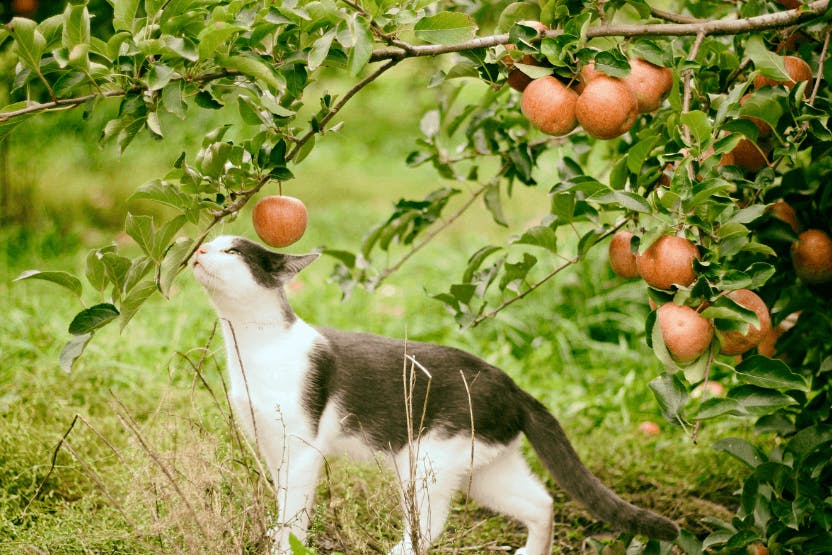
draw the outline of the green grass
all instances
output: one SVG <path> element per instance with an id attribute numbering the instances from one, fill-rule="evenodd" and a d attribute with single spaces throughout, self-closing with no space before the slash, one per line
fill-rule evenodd
<path id="1" fill-rule="evenodd" d="M 10 281 L 23 269 L 63 269 L 82 274 L 85 252 L 114 238 L 113 227 L 123 220 L 123 200 L 142 180 L 161 175 L 174 154 L 169 145 L 140 140 L 120 158 L 111 147 L 94 147 L 83 128 L 45 140 L 48 121 L 37 121 L 31 131 L 16 137 L 12 160 L 13 177 L 33 203 L 26 221 L 1 228 L 0 293 L 4 307 L 0 333 L 0 553 L 263 553 L 263 529 L 275 503 L 257 462 L 233 429 L 224 397 L 222 344 L 214 333 L 215 317 L 206 297 L 188 273 L 179 277 L 172 300 L 153 299 L 120 335 L 114 328 L 100 332 L 69 375 L 56 364 L 69 321 L 81 304 L 49 283 Z M 669 515 L 697 534 L 704 532 L 703 516 L 730 516 L 741 467 L 709 446 L 725 433 L 747 433 L 746 429 L 704 426 L 695 445 L 682 430 L 664 423 L 646 384 L 662 370 L 643 342 L 643 324 L 647 311 L 643 284 L 617 281 L 609 271 L 601 251 L 545 285 L 532 298 L 473 330 L 459 330 L 444 307 L 424 294 L 444 291 L 482 240 L 504 243 L 508 232 L 493 225 L 480 206 L 371 294 L 357 289 L 346 302 L 329 278 L 333 262 L 324 258 L 303 273 L 290 295 L 298 313 L 312 323 L 445 343 L 465 348 L 500 366 L 547 404 L 560 419 L 588 466 L 624 496 Z M 328 137 L 298 169 L 286 192 L 304 198 L 312 217 L 309 231 L 293 252 L 321 247 L 356 249 L 368 224 L 384 220 L 392 202 L 402 196 L 420 197 L 442 184 L 429 169 L 407 170 L 403 162 L 420 114 L 417 103 L 397 113 L 379 99 L 403 94 L 409 84 L 405 78 L 360 99 L 354 110 L 379 116 L 372 129 L 347 125 L 340 135 Z M 396 495 L 389 476 L 370 466 L 335 459 L 320 487 L 312 538 L 320 552 L 375 553 L 389 548 L 401 530 Z M 459 499 L 440 549 L 475 547 L 483 554 L 522 544 L 523 532 L 516 524 Z M 556 503 L 558 553 L 581 552 L 585 536 L 610 532 L 559 491 L 549 480 Z M 538 219 L 548 205 L 544 190 L 522 188 L 508 207 L 508 217 L 517 225 Z M 246 213 L 216 231 L 254 236 Z M 38 140 L 48 164 L 40 165 L 22 154 Z M 649 438 L 638 431 L 639 422 L 660 421 L 662 434 Z M 186 150 L 199 138 L 191 130 L 174 131 Z M 69 430 L 52 465 L 56 445 Z"/>

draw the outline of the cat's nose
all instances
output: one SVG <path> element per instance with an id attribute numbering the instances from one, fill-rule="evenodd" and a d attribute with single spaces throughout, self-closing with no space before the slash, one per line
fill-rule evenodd
<path id="1" fill-rule="evenodd" d="M 200 254 L 206 254 L 207 251 L 206 251 L 204 247 L 200 247 L 197 249 L 197 253 Z"/>

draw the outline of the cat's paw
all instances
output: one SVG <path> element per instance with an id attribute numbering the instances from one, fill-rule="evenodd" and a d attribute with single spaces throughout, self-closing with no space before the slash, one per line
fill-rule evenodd
<path id="1" fill-rule="evenodd" d="M 527 552 L 525 547 L 521 547 L 523 548 L 520 548 L 515 551 L 515 555 L 526 555 Z"/>

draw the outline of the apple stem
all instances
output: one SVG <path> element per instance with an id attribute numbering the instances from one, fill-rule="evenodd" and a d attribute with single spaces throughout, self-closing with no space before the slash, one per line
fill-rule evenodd
<path id="1" fill-rule="evenodd" d="M 282 185 L 282 181 L 278 181 L 278 185 L 279 193 L 280 196 L 283 196 Z"/>

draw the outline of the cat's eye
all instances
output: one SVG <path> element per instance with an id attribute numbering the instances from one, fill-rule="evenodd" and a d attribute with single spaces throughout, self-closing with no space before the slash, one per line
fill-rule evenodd
<path id="1" fill-rule="evenodd" d="M 241 252 L 239 249 L 232 247 L 231 248 L 225 249 L 224 252 L 230 254 L 241 254 Z"/>

